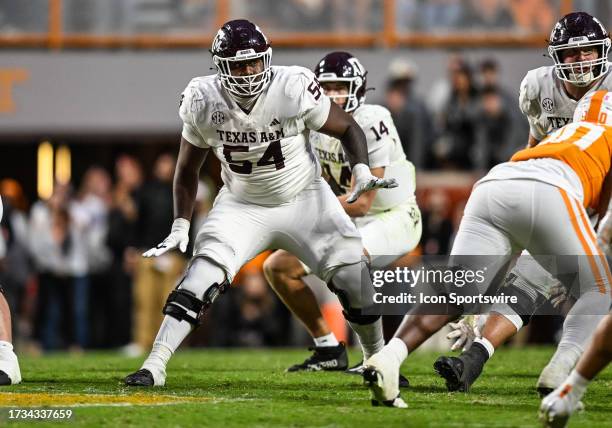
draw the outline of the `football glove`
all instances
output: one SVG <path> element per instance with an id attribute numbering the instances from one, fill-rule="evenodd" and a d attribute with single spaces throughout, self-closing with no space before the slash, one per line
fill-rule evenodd
<path id="1" fill-rule="evenodd" d="M 150 249 L 143 254 L 144 257 L 156 257 L 161 255 L 172 249 L 177 248 L 184 253 L 186 250 L 189 240 L 189 232 L 190 222 L 183 218 L 176 218 L 173 223 L 170 234 L 160 244 L 155 247 Z"/>
<path id="2" fill-rule="evenodd" d="M 372 175 L 370 169 L 367 165 L 358 162 L 352 169 L 352 173 L 355 180 L 355 184 L 347 199 L 348 204 L 356 201 L 362 193 L 372 190 L 382 188 L 394 188 L 398 186 L 398 184 L 396 180 L 392 178 L 389 179 L 379 178 Z"/>
<path id="3" fill-rule="evenodd" d="M 445 337 L 450 340 L 455 340 L 451 347 L 452 351 L 460 350 L 465 351 L 470 348 L 476 338 L 481 337 L 480 329 L 477 324 L 478 315 L 474 315 L 472 316 L 467 316 L 456 322 L 449 323 L 449 325 L 453 330 Z"/>

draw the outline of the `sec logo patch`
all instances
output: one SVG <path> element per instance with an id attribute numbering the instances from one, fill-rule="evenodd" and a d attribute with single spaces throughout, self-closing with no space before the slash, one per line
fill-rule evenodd
<path id="1" fill-rule="evenodd" d="M 552 112 L 554 107 L 553 100 L 550 98 L 544 98 L 541 104 L 543 109 L 548 112 Z"/>
<path id="2" fill-rule="evenodd" d="M 211 119 L 214 124 L 219 125 L 223 123 L 224 123 L 225 120 L 223 112 L 219 111 L 216 111 L 212 113 Z"/>

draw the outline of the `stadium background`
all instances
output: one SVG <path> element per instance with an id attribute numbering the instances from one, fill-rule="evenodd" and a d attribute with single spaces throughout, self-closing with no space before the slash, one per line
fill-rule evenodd
<path id="1" fill-rule="evenodd" d="M 186 261 L 176 254 L 158 262 L 144 261 L 137 254 L 165 237 L 171 220 L 171 168 L 181 134 L 177 108 L 180 93 L 192 76 L 211 73 L 212 62 L 207 50 L 217 28 L 229 18 L 244 17 L 254 20 L 270 38 L 274 51 L 272 64 L 312 66 L 329 50 L 349 50 L 368 68 L 369 102 L 387 105 L 393 113 L 407 156 L 416 164 L 418 196 L 423 215 L 424 233 L 418 253 L 441 254 L 447 252 L 472 183 L 489 167 L 505 159 L 527 141 L 528 127 L 517 106 L 518 84 L 529 69 L 553 63 L 546 55 L 546 38 L 558 18 L 574 9 L 588 11 L 609 27 L 612 23 L 612 5 L 607 1 L 587 0 L 231 0 L 0 0 L 0 192 L 8 208 L 1 224 L 6 248 L 0 269 L 0 281 L 4 286 L 11 306 L 18 352 L 118 348 L 131 355 L 147 349 L 161 320 L 161 307 Z M 309 343 L 304 333 L 270 291 L 255 263 L 236 280 L 240 285 L 220 300 L 190 345 L 225 346 L 283 346 Z M 220 182 L 218 162 L 210 156 L 203 171 L 196 223 L 204 218 Z M 559 321 L 547 317 L 522 340 L 551 341 Z M 347 335 L 341 322 L 334 323 L 341 338 Z"/>

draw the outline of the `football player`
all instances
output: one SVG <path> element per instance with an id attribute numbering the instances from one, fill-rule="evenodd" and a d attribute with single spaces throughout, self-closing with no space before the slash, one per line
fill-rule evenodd
<path id="1" fill-rule="evenodd" d="M 346 203 L 351 190 L 351 169 L 339 140 L 321 133 L 311 133 L 310 139 L 323 171 L 343 208 L 356 224 L 361 234 L 365 250 L 370 255 L 372 267 L 384 267 L 410 251 L 418 244 L 421 234 L 421 218 L 415 195 L 415 167 L 406 158 L 389 111 L 380 105 L 364 104 L 366 91 L 366 70 L 356 57 L 346 52 L 333 52 L 326 55 L 316 66 L 314 71 L 325 93 L 339 106 L 352 115 L 367 137 L 370 166 L 373 175 L 380 178 L 393 178 L 400 184 L 399 188 L 382 192 L 370 191 L 353 204 Z M 339 342 L 325 321 L 312 290 L 302 279 L 311 272 L 297 257 L 280 249 L 271 255 L 264 263 L 264 270 L 271 285 L 285 304 L 302 323 L 314 340 L 313 354 L 302 363 L 289 367 L 287 371 L 346 370 L 348 363 L 345 345 Z"/>
<path id="2" fill-rule="evenodd" d="M 21 375 L 17 357 L 13 350 L 12 341 L 11 316 L 8 304 L 3 292 L 2 286 L 0 284 L 0 386 L 17 384 L 21 382 Z M 0 220 L 2 219 L 3 211 L 2 199 L 0 197 Z M 3 236 L 0 236 L 0 240 L 2 240 Z"/>
<path id="3" fill-rule="evenodd" d="M 308 140 L 310 130 L 328 134 L 340 140 L 351 166 L 354 185 L 347 202 L 354 202 L 365 192 L 379 188 L 396 186 L 395 180 L 375 177 L 369 170 L 366 136 L 353 118 L 325 95 L 313 73 L 302 67 L 271 66 L 272 49 L 266 37 L 256 25 L 246 20 L 232 20 L 223 25 L 213 40 L 211 52 L 217 71 L 215 75 L 193 78 L 183 93 L 180 114 L 183 121 L 182 136 L 174 181 L 175 216 L 170 235 L 156 247 L 144 253 L 144 257 L 155 257 L 175 248 L 185 251 L 201 165 L 210 150 L 221 160 L 223 185 L 209 214 L 196 235 L 193 255 L 185 275 L 168 298 L 163 310 L 165 316 L 149 356 L 138 371 L 126 377 L 125 384 L 133 386 L 165 385 L 167 361 L 199 321 L 204 312 L 227 287 L 241 266 L 264 250 L 278 247 L 295 254 L 340 295 L 346 318 L 359 337 L 365 354 L 372 355 L 384 345 L 380 317 L 362 314 L 373 288 L 367 274 L 362 281 L 362 270 L 367 268 L 362 258 L 362 242 L 358 231 L 321 175 L 320 166 Z"/>
<path id="4" fill-rule="evenodd" d="M 564 382 L 551 393 L 543 399 L 540 408 L 540 418 L 546 427 L 564 427 L 572 414 L 581 407 L 580 401 L 585 392 L 588 385 L 593 378 L 607 366 L 612 359 L 612 314 L 608 314 L 599 325 L 588 348 L 579 360 L 575 368 Z"/>
<path id="5" fill-rule="evenodd" d="M 612 280 L 608 264 L 597 243 L 594 230 L 587 217 L 586 208 L 596 209 L 598 213 L 605 213 L 610 200 L 609 183 L 611 178 L 612 126 L 612 92 L 598 91 L 586 95 L 580 102 L 574 114 L 574 122 L 549 135 L 536 147 L 524 149 L 514 154 L 510 161 L 496 166 L 474 186 L 452 248 L 449 268 L 482 273 L 484 279 L 471 284 L 481 295 L 496 289 L 496 276 L 504 274 L 506 269 L 523 250 L 527 249 L 537 262 L 549 271 L 553 269 L 557 261 L 554 256 L 572 256 L 572 260 L 563 258 L 566 275 L 558 277 L 569 290 L 575 279 L 579 280 L 578 297 L 567 317 L 595 318 L 590 315 L 605 314 L 610 310 L 611 298 L 610 284 Z M 397 380 L 399 368 L 406 356 L 458 314 L 478 309 L 477 302 L 448 306 L 446 304 L 425 308 L 418 306 L 408 313 L 394 338 L 378 353 L 365 362 L 364 380 L 368 382 L 374 398 L 379 402 L 400 401 Z M 448 282 L 446 294 L 458 290 L 453 282 Z"/>
<path id="6" fill-rule="evenodd" d="M 521 109 L 527 118 L 530 126 L 529 147 L 535 146 L 550 133 L 569 123 L 579 101 L 586 95 L 598 90 L 612 90 L 612 75 L 609 71 L 608 54 L 611 42 L 608 32 L 597 19 L 584 12 L 574 12 L 563 17 L 552 30 L 548 50 L 555 64 L 529 71 L 521 84 L 519 100 Z M 518 296 L 517 304 L 495 304 L 487 316 L 479 317 L 480 330 L 476 333 L 466 319 L 450 326 L 456 328 L 449 336 L 457 338 L 454 348 L 464 347 L 464 352 L 457 357 L 439 357 L 434 366 L 437 372 L 446 379 L 448 390 L 467 391 L 481 373 L 486 362 L 493 355 L 493 350 L 504 343 L 528 323 L 538 304 L 552 296 L 556 304 L 564 299 L 563 287 L 525 252 L 507 278 L 503 293 Z M 564 323 L 563 334 L 556 352 L 541 373 L 536 386 L 542 396 L 546 395 L 560 384 L 573 368 L 602 316 L 567 316 Z M 601 239 L 609 243 L 611 236 L 602 237 L 599 229 Z M 470 347 L 470 343 L 475 338 L 476 344 Z"/>

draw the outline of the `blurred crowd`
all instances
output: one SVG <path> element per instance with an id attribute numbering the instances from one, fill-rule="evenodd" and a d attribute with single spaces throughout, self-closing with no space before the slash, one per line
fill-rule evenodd
<path id="1" fill-rule="evenodd" d="M 176 160 L 174 154 L 164 153 L 157 157 L 148 179 L 144 179 L 143 167 L 136 158 L 126 155 L 118 156 L 112 173 L 97 165 L 88 168 L 76 188 L 70 183 L 55 183 L 52 197 L 29 204 L 19 183 L 10 178 L 0 181 L 0 191 L 4 207 L 0 239 L 0 279 L 13 312 L 15 337 L 22 349 L 28 348 L 33 352 L 67 349 L 76 352 L 89 348 L 122 348 L 127 354 L 137 355 L 150 348 L 163 316 L 161 310 L 168 294 L 175 286 L 186 266 L 187 258 L 181 253 L 170 253 L 154 259 L 141 258 L 140 253 L 164 240 L 173 217 L 172 182 Z M 259 269 L 241 275 L 244 285 L 228 299 L 230 306 L 227 311 L 216 311 L 208 321 L 203 343 L 222 346 L 273 345 L 287 339 L 279 335 L 278 320 L 278 306 L 269 291 Z M 194 233 L 210 209 L 216 190 L 212 183 L 200 182 L 193 221 Z M 240 323 L 243 335 L 230 342 L 218 333 Z"/>
<path id="2" fill-rule="evenodd" d="M 172 182 L 176 154 L 163 152 L 146 169 L 136 157 L 126 154 L 117 155 L 112 165 L 91 166 L 71 183 L 56 183 L 51 197 L 30 204 L 19 183 L 9 178 L 0 181 L 0 192 L 5 207 L 0 244 L 0 279 L 14 314 L 15 338 L 35 351 L 70 349 L 77 352 L 89 348 L 119 348 L 130 355 L 138 355 L 150 348 L 162 319 L 161 310 L 168 295 L 180 279 L 188 261 L 185 255 L 175 251 L 153 259 L 142 258 L 140 253 L 164 240 L 173 218 Z M 450 54 L 446 77 L 429 88 L 427 100 L 420 98 L 415 90 L 419 71 L 409 60 L 398 59 L 391 62 L 383 102 L 391 112 L 407 156 L 417 167 L 417 195 L 423 218 L 423 234 L 416 254 L 448 254 L 473 182 L 492 166 L 507 159 L 527 142 L 528 126 L 517 106 L 516 90 L 510 91 L 501 85 L 499 64 L 492 57 L 470 62 L 459 54 Z M 217 346 L 288 346 L 307 342 L 307 337 L 268 286 L 261 270 L 264 257 L 255 259 L 240 272 L 233 287 L 213 307 L 203 326 L 189 340 L 192 345 Z M 216 163 L 200 184 L 192 224 L 192 239 L 211 207 L 219 185 Z"/>
<path id="3" fill-rule="evenodd" d="M 508 31 L 523 33 L 548 33 L 560 12 L 560 2 L 556 0 L 395 0 L 395 19 L 398 32 L 404 32 Z M 204 29 L 214 29 L 217 9 L 221 3 L 215 0 L 62 0 L 63 27 L 66 32 L 109 33 L 165 32 L 170 33 L 200 32 Z M 383 27 L 383 13 L 382 0 L 286 0 L 281 2 L 274 0 L 227 0 L 225 7 L 231 7 L 231 15 L 247 17 L 274 31 L 308 31 L 365 32 L 380 31 Z M 48 0 L 32 0 L 26 1 L 0 0 L 0 31 L 13 32 L 39 32 L 47 30 Z M 608 1 L 588 0 L 573 0 L 573 10 L 585 10 L 606 21 L 612 17 L 612 8 Z"/>
<path id="4" fill-rule="evenodd" d="M 406 60 L 396 59 L 390 65 L 384 103 L 392 114 L 407 157 L 414 163 L 418 170 L 488 170 L 494 165 L 506 160 L 519 148 L 525 145 L 528 137 L 528 126 L 518 106 L 518 90 L 510 91 L 501 84 L 499 65 L 494 58 L 485 58 L 473 65 L 458 53 L 449 57 L 446 77 L 432 85 L 427 92 L 429 97 L 422 99 L 416 92 L 418 72 L 414 64 Z"/>

